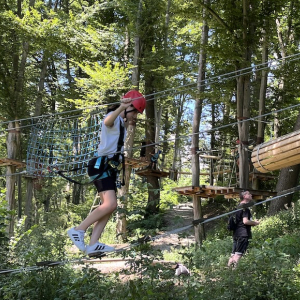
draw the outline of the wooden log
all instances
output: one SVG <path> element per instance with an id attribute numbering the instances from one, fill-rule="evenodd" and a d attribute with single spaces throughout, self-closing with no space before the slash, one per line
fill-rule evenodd
<path id="1" fill-rule="evenodd" d="M 0 158 L 0 166 L 15 166 L 17 168 L 21 168 L 26 167 L 26 163 L 24 162 L 19 161 L 14 159 L 6 158 Z"/>
<path id="2" fill-rule="evenodd" d="M 296 155 L 298 156 L 295 156 L 285 160 L 286 161 L 282 161 L 271 163 L 273 164 L 259 166 L 259 165 L 256 167 L 255 168 L 262 173 L 266 173 L 272 171 L 273 171 L 291 166 L 292 166 L 296 165 L 300 163 L 300 155 Z M 263 171 L 263 172 L 261 171 L 262 169 Z"/>
<path id="3" fill-rule="evenodd" d="M 278 154 L 286 153 L 290 151 L 293 151 L 298 150 L 299 152 L 300 145 L 300 141 L 295 141 L 297 142 L 293 142 L 287 145 L 285 145 L 279 148 L 269 149 L 269 151 L 267 151 L 261 152 L 260 149 L 257 149 L 256 151 L 256 155 L 252 151 L 252 160 L 254 161 L 258 161 L 258 157 L 259 155 L 259 160 L 266 159 L 272 157 L 273 157 Z M 266 149 L 261 149 L 264 150 Z"/>
<path id="4" fill-rule="evenodd" d="M 255 147 L 254 149 L 260 147 L 260 153 L 263 153 L 265 149 L 267 151 L 275 147 L 280 147 L 289 143 L 292 141 L 296 141 L 299 140 L 300 130 L 298 130 L 286 135 L 285 135 L 273 140 L 266 142 Z M 270 146 L 271 148 L 268 147 Z"/>
<path id="5" fill-rule="evenodd" d="M 251 157 L 252 162 L 255 169 L 262 173 L 266 173 L 270 171 L 275 171 L 287 167 L 295 165 L 300 163 L 300 130 L 299 130 L 283 136 L 277 139 L 259 145 L 254 148 Z"/>
<path id="6" fill-rule="evenodd" d="M 266 157 L 268 158 L 260 159 L 259 161 L 253 162 L 253 164 L 257 164 L 259 167 L 259 162 L 261 165 L 262 161 L 264 165 L 268 165 L 273 163 L 276 162 L 280 161 L 287 160 L 295 156 L 300 155 L 300 151 L 299 150 L 300 148 L 284 152 L 279 154 L 275 154 L 272 156 Z"/>
<path id="7" fill-rule="evenodd" d="M 220 160 L 221 158 L 221 156 L 215 156 L 209 155 L 205 155 L 201 154 L 203 155 L 199 155 L 199 157 L 204 158 L 213 159 Z"/>

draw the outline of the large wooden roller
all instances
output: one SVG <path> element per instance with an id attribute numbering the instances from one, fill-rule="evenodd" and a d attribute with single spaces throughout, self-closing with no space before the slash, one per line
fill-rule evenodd
<path id="1" fill-rule="evenodd" d="M 259 145 L 254 148 L 251 157 L 252 162 L 256 170 L 260 172 L 265 173 L 276 170 L 291 166 L 296 165 L 300 163 L 300 130 L 299 130 L 283 136 L 279 138 Z"/>

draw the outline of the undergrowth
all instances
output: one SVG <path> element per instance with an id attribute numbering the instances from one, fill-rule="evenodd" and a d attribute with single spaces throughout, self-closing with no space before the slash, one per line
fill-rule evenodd
<path id="1" fill-rule="evenodd" d="M 46 268 L 39 271 L 13 273 L 0 277 L 0 299 L 140 299 L 279 299 L 300 299 L 300 264 L 299 255 L 300 251 L 299 208 L 295 206 L 294 210 L 281 212 L 275 216 L 262 218 L 260 226 L 253 228 L 253 239 L 246 254 L 235 269 L 227 268 L 227 262 L 231 251 L 232 241 L 221 220 L 215 230 L 199 248 L 194 245 L 173 249 L 169 254 L 152 250 L 151 243 L 132 248 L 122 255 L 130 258 L 128 268 L 120 273 L 104 274 L 89 265 L 83 265 L 75 268 L 71 264 L 50 268 Z M 21 228 L 14 240 L 10 242 L 7 258 L 10 267 L 17 268 L 21 266 L 34 264 L 37 258 L 44 259 L 51 257 L 61 258 L 73 256 L 68 250 L 70 245 L 65 236 L 65 229 L 57 230 L 69 226 L 70 216 L 66 219 L 63 214 L 59 213 L 56 226 L 37 226 L 22 234 Z M 175 276 L 174 264 L 159 263 L 163 258 L 178 261 L 185 264 L 191 270 L 191 276 Z M 112 226 L 108 226 L 108 231 L 112 230 Z M 20 222 L 19 229 L 23 226 Z"/>

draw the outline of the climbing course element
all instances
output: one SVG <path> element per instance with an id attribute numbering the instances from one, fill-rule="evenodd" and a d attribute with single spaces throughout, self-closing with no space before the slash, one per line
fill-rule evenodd
<path id="1" fill-rule="evenodd" d="M 100 134 L 102 115 L 96 114 L 92 114 L 87 118 L 78 115 L 65 117 L 59 116 L 42 117 L 32 126 L 27 150 L 26 171 L 28 176 L 37 177 L 53 177 L 57 173 L 52 171 L 59 170 L 68 172 L 75 168 L 79 170 L 70 172 L 68 176 L 72 177 L 85 175 L 86 171 L 85 165 L 94 155 L 100 141 Z"/>
<path id="2" fill-rule="evenodd" d="M 296 165 L 300 163 L 300 130 L 299 130 L 283 136 L 279 138 L 259 145 L 254 148 L 252 154 L 251 158 L 253 165 L 258 172 L 264 173 Z"/>

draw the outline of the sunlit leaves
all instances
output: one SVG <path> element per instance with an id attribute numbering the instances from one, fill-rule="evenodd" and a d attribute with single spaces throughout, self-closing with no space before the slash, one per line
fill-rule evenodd
<path id="1" fill-rule="evenodd" d="M 113 65 L 113 63 L 109 61 L 103 66 L 98 63 L 88 64 L 78 64 L 82 69 L 88 76 L 87 78 L 80 78 L 76 79 L 77 86 L 80 90 L 81 93 L 85 95 L 85 100 L 78 99 L 73 101 L 77 107 L 84 107 L 93 105 L 97 105 L 101 104 L 103 100 L 105 100 L 107 95 L 106 91 L 111 90 L 115 92 L 115 96 L 120 95 L 128 86 L 128 75 L 129 69 L 123 67 L 117 63 Z"/>

